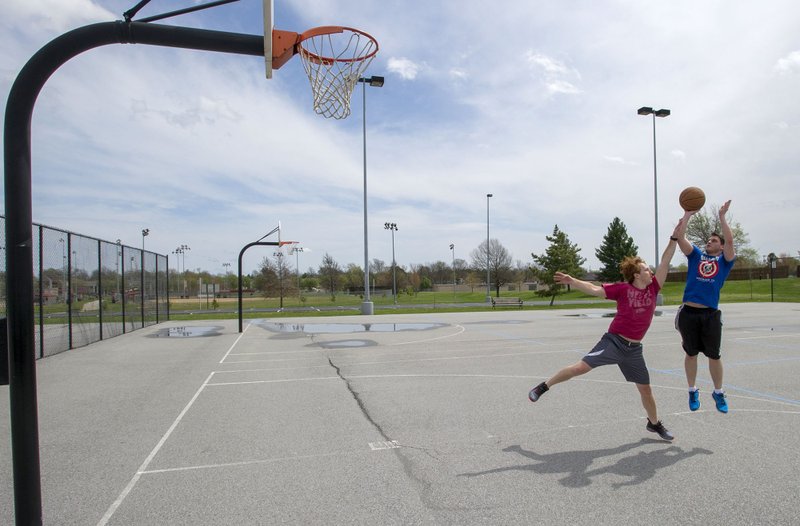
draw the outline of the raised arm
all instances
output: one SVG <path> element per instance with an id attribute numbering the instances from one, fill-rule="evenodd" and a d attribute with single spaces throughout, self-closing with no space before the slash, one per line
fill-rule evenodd
<path id="1" fill-rule="evenodd" d="M 732 261 L 736 256 L 732 230 L 727 222 L 726 215 L 731 203 L 731 200 L 727 200 L 719 209 L 719 218 L 722 234 L 725 238 L 725 243 L 723 247 L 723 255 L 727 261 Z"/>
<path id="2" fill-rule="evenodd" d="M 680 248 L 683 254 L 688 256 L 693 250 L 692 244 L 685 238 L 685 234 L 690 218 L 698 211 L 686 211 L 676 226 L 671 237 L 677 239 L 677 244 Z"/>
<path id="3" fill-rule="evenodd" d="M 678 243 L 675 238 L 679 240 L 684 238 L 676 235 L 680 228 L 682 223 L 686 222 L 686 215 L 685 217 L 680 219 L 664 251 L 654 277 L 661 287 L 663 285 L 669 271 L 670 264 L 675 252 L 676 247 Z"/>
<path id="4" fill-rule="evenodd" d="M 555 282 L 560 284 L 569 285 L 587 294 L 600 297 L 605 298 L 605 291 L 602 286 L 596 285 L 589 282 L 577 279 L 567 274 L 560 272 L 555 272 L 554 277 Z"/>

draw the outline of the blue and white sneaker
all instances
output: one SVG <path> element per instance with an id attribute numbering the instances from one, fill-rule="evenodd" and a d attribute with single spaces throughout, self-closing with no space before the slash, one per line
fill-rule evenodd
<path id="1" fill-rule="evenodd" d="M 722 413 L 728 413 L 728 406 L 725 395 L 724 393 L 719 393 L 713 392 L 712 396 L 715 401 L 717 410 Z"/>
<path id="2" fill-rule="evenodd" d="M 689 391 L 689 407 L 691 411 L 697 411 L 700 407 L 699 392 L 699 388 L 693 391 Z"/>

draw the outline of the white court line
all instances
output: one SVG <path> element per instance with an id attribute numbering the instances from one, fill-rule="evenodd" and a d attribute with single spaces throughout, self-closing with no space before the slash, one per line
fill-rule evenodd
<path id="1" fill-rule="evenodd" d="M 370 453 L 365 449 L 361 450 L 355 450 L 307 455 L 301 455 L 269 458 L 265 459 L 225 463 L 190 466 L 152 470 L 142 472 L 141 474 L 156 474 L 196 470 L 211 469 L 246 466 L 280 462 L 298 460 L 305 460 L 346 455 L 362 455 Z"/>
<path id="2" fill-rule="evenodd" d="M 135 486 L 149 465 L 167 440 L 197 399 L 215 373 L 212 371 L 184 408 L 141 465 L 128 484 L 99 521 L 97 526 L 105 526 L 119 507 Z M 245 329 L 233 343 L 225 355 L 229 354 L 242 337 L 250 324 Z"/>
<path id="3" fill-rule="evenodd" d="M 500 354 L 460 356 L 450 357 L 415 358 L 400 360 L 389 360 L 364 362 L 343 363 L 339 365 L 350 367 L 355 366 L 388 364 L 449 360 L 459 360 L 475 358 L 486 358 L 537 355 L 568 353 L 585 353 L 584 349 L 579 350 L 573 349 L 564 349 L 566 350 L 542 351 L 531 351 Z M 243 360 L 227 363 L 232 364 L 264 363 L 268 362 L 270 363 L 288 361 L 298 361 L 302 359 L 291 360 L 291 359 L 284 360 Z M 252 371 L 284 370 L 282 369 L 253 369 Z M 235 371 L 218 371 L 221 373 Z M 451 351 L 442 351 L 446 353 Z M 323 367 L 330 367 L 326 365 Z"/>
<path id="4" fill-rule="evenodd" d="M 546 378 L 546 376 L 518 375 L 463 374 L 391 374 L 389 375 L 347 375 L 347 379 L 371 379 L 394 378 L 484 378 L 507 379 L 525 379 L 532 380 Z M 289 383 L 296 381 L 331 380 L 338 380 L 339 376 L 329 377 L 308 377 L 293 379 L 254 380 L 250 381 L 209 383 L 208 386 L 252 385 L 257 384 Z M 796 404 L 770 399 L 726 393 L 729 398 L 771 403 L 796 407 Z M 628 385 L 629 382 L 622 380 L 610 380 L 586 378 L 572 378 L 573 381 L 622 385 Z M 669 386 L 650 383 L 651 387 L 684 392 L 686 387 Z M 786 413 L 795 414 L 791 410 Z M 754 409 L 752 411 L 760 411 Z"/>
<path id="5" fill-rule="evenodd" d="M 260 355 L 271 355 L 288 354 L 311 353 L 318 353 L 320 350 L 293 350 L 291 351 L 274 351 L 252 352 L 234 353 L 230 353 L 230 356 L 237 356 Z"/>
<path id="6" fill-rule="evenodd" d="M 800 337 L 800 334 L 770 334 L 772 335 L 757 336 L 747 337 L 743 337 L 733 338 L 736 340 L 745 340 L 768 339 L 773 338 L 796 337 Z"/>
<path id="7" fill-rule="evenodd" d="M 448 334 L 436 337 L 425 339 L 419 340 L 415 340 L 397 343 L 389 344 L 385 346 L 396 346 L 412 344 L 417 343 L 423 343 L 453 337 L 458 335 L 464 332 L 465 328 L 462 326 L 457 324 L 454 326 L 461 330 L 459 330 L 452 334 Z"/>
<path id="8" fill-rule="evenodd" d="M 242 332 L 233 343 L 230 347 L 226 353 L 222 358 L 219 363 L 224 363 L 224 361 L 244 335 L 252 324 L 252 322 L 249 322 Z"/>

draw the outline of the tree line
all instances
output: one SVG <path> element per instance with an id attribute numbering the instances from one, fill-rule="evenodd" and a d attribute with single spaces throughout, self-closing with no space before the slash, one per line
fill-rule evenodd
<path id="1" fill-rule="evenodd" d="M 451 263 L 437 261 L 430 263 L 393 266 L 379 259 L 370 261 L 370 287 L 378 290 L 410 294 L 431 289 L 437 284 L 456 284 L 469 286 L 473 292 L 486 287 L 487 266 L 492 292 L 499 296 L 502 287 L 511 284 L 535 283 L 542 285 L 536 293 L 553 298 L 563 291 L 562 286 L 554 283 L 553 276 L 556 271 L 566 272 L 576 277 L 583 277 L 587 275 L 580 247 L 570 241 L 568 234 L 556 224 L 551 234 L 545 237 L 549 245 L 542 254 L 531 253 L 529 262 L 515 260 L 498 239 L 483 240 L 470 254 L 470 261 L 456 259 Z M 259 293 L 271 297 L 296 295 L 314 291 L 323 291 L 334 296 L 340 292 L 363 294 L 364 284 L 364 269 L 356 264 L 341 265 L 331 254 L 325 253 L 317 269 L 310 268 L 298 276 L 297 269 L 292 268 L 291 261 L 281 254 L 264 258 L 246 284 Z M 637 255 L 639 249 L 621 219 L 614 216 L 595 254 L 601 265 L 594 278 L 605 283 L 622 280 L 618 265 L 624 257 Z M 707 212 L 701 212 L 693 216 L 687 228 L 687 239 L 702 247 L 712 232 L 719 231 L 718 209 L 712 206 Z M 739 223 L 729 218 L 740 266 L 756 266 L 762 263 L 760 255 L 749 246 L 749 239 Z"/>

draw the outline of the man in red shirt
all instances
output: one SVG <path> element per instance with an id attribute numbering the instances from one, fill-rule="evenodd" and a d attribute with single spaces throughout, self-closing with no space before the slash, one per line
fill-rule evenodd
<path id="1" fill-rule="evenodd" d="M 529 394 L 529 399 L 534 402 L 555 385 L 588 372 L 595 367 L 616 363 L 627 381 L 635 383 L 648 419 L 646 430 L 656 433 L 664 440 L 674 440 L 673 434 L 669 432 L 658 418 L 656 404 L 650 384 L 649 374 L 643 355 L 642 340 L 650 326 L 656 307 L 656 298 L 666 278 L 671 260 L 675 252 L 677 235 L 673 233 L 654 274 L 640 257 L 633 256 L 625 258 L 619 266 L 626 282 L 598 285 L 577 279 L 567 274 L 555 272 L 556 283 L 569 285 L 587 294 L 617 301 L 617 312 L 608 330 L 594 348 L 579 361 L 562 369 L 549 379 L 533 388 Z"/>

